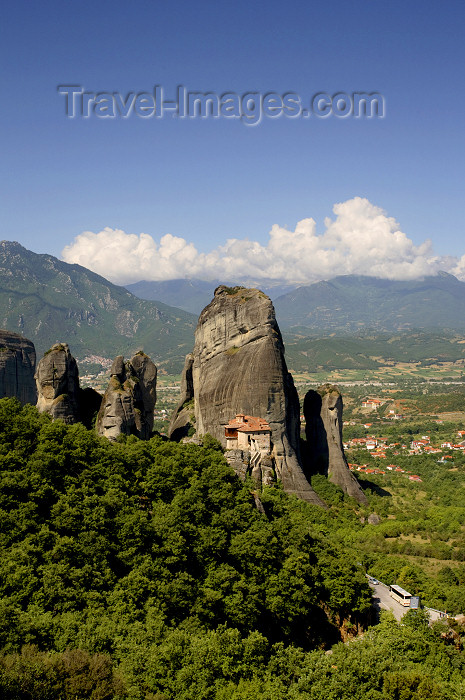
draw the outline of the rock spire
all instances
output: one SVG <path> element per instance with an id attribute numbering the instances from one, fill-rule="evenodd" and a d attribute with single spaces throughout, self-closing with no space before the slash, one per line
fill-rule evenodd
<path id="1" fill-rule="evenodd" d="M 79 374 L 76 361 L 66 343 L 59 343 L 52 346 L 38 364 L 35 377 L 37 388 L 37 407 L 40 412 L 47 412 L 55 419 L 60 419 L 68 424 L 72 424 L 80 420 L 79 399 L 80 388 L 79 383 Z"/>
<path id="2" fill-rule="evenodd" d="M 304 400 L 304 412 L 306 424 L 307 454 L 308 466 L 310 473 L 323 473 L 334 483 L 342 488 L 344 492 L 355 499 L 360 503 L 367 504 L 367 499 L 354 475 L 350 472 L 344 452 L 342 440 L 342 419 L 343 403 L 341 394 L 337 386 L 326 384 L 317 389 L 308 391 Z"/>
<path id="3" fill-rule="evenodd" d="M 186 425 L 190 416 L 187 406 L 194 400 L 193 412 L 197 437 L 210 433 L 226 447 L 225 426 L 238 414 L 258 417 L 267 421 L 271 430 L 271 454 L 276 475 L 281 481 L 285 490 L 315 504 L 324 505 L 307 481 L 300 464 L 300 413 L 298 396 L 284 359 L 284 347 L 271 300 L 262 291 L 240 287 L 227 287 L 222 285 L 217 288 L 212 302 L 201 312 L 196 330 L 194 350 L 185 368 L 184 385 L 191 387 L 172 418 L 172 434 Z M 186 373 L 191 371 L 193 376 L 190 384 Z"/>
<path id="4" fill-rule="evenodd" d="M 97 421 L 97 433 L 114 441 L 120 434 L 135 435 L 141 439 L 149 439 L 152 434 L 156 396 L 157 368 L 147 355 L 142 352 L 137 352 L 131 360 L 125 362 L 123 356 L 116 357 L 112 365 L 110 381 L 103 398 Z"/>
<path id="5" fill-rule="evenodd" d="M 23 404 L 29 403 L 36 404 L 37 395 L 34 376 L 36 361 L 36 355 L 34 344 L 19 334 L 5 330 L 0 330 L 0 398 L 7 397 L 15 397 Z"/>

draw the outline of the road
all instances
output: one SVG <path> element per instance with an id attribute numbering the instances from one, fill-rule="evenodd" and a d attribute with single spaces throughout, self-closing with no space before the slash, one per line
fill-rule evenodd
<path id="1" fill-rule="evenodd" d="M 409 609 L 409 607 L 405 607 L 395 601 L 389 594 L 389 587 L 382 583 L 376 584 L 376 585 L 369 582 L 369 584 L 373 592 L 373 605 L 378 610 L 382 609 L 386 610 L 390 610 L 399 622 Z"/>
<path id="2" fill-rule="evenodd" d="M 392 598 L 389 593 L 389 587 L 382 583 L 376 584 L 372 584 L 369 580 L 369 585 L 373 592 L 373 606 L 379 611 L 380 609 L 389 610 L 394 614 L 396 620 L 400 621 L 403 616 L 409 611 L 410 607 L 404 607 Z M 446 617 L 446 613 L 433 609 L 425 607 L 424 610 L 428 612 L 430 621 L 430 623 Z"/>

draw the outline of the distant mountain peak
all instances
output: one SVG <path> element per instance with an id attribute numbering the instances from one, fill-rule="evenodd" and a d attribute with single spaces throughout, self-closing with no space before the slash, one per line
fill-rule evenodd
<path id="1" fill-rule="evenodd" d="M 308 332 L 348 334 L 369 330 L 377 332 L 393 332 L 408 329 L 430 330 L 435 329 L 463 330 L 465 326 L 465 284 L 449 273 L 443 272 L 433 276 L 426 276 L 421 279 L 400 281 L 360 275 L 341 275 L 328 281 L 300 287 L 291 293 L 281 296 L 274 301 L 279 324 L 284 329 L 298 328 Z"/>
<path id="2" fill-rule="evenodd" d="M 19 243 L 15 241 L 1 240 L 0 245 L 4 250 L 6 252 L 18 252 L 22 251 L 30 253 L 33 251 L 29 251 L 25 248 Z"/>
<path id="3" fill-rule="evenodd" d="M 79 265 L 66 263 L 48 254 L 36 254 L 13 241 L 0 241 L 0 326 L 11 331 L 19 332 L 33 341 L 39 356 L 57 342 L 67 342 L 77 360 L 86 355 L 110 357 L 121 354 L 128 355 L 142 349 L 157 362 L 172 362 L 175 372 L 182 369 L 185 354 L 191 346 L 196 317 L 157 301 L 144 301 L 131 294 L 127 289 L 120 287 Z"/>

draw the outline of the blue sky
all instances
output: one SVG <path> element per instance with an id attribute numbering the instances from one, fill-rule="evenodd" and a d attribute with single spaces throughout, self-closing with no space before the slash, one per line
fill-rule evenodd
<path id="1" fill-rule="evenodd" d="M 334 218 L 333 205 L 362 197 L 395 219 L 414 247 L 431 238 L 430 255 L 461 257 L 465 252 L 463 231 L 465 110 L 464 71 L 465 6 L 462 1 L 356 1 L 236 3 L 135 1 L 27 2 L 21 0 L 4 5 L 1 30 L 2 72 L 2 239 L 16 240 L 32 250 L 57 255 L 85 230 L 97 233 L 107 228 L 108 258 L 121 254 L 122 247 L 111 249 L 111 231 L 151 235 L 157 244 L 166 233 L 181 238 L 205 256 L 231 238 L 267 245 L 272 225 L 293 231 L 299 220 L 311 217 L 317 222 L 311 236 L 325 233 L 325 216 Z M 67 119 L 57 85 L 78 84 L 93 92 L 151 91 L 157 83 L 173 96 L 178 83 L 191 90 L 223 92 L 296 92 L 304 98 L 319 92 L 379 91 L 386 99 L 385 119 L 265 119 L 254 128 L 228 119 Z M 102 265 L 96 270 L 122 282 L 122 274 Z M 93 250 L 86 252 L 81 240 L 81 262 L 91 265 Z"/>

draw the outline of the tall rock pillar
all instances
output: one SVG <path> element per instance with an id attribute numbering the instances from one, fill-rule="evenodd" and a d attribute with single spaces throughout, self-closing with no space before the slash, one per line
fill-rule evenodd
<path id="1" fill-rule="evenodd" d="M 60 419 L 70 425 L 80 420 L 79 401 L 80 392 L 78 367 L 75 359 L 71 354 L 69 347 L 66 343 L 59 343 L 54 345 L 44 356 L 38 364 L 35 376 L 38 396 L 37 407 L 40 412 L 47 412 L 55 419 Z"/>
<path id="2" fill-rule="evenodd" d="M 313 473 L 323 473 L 334 483 L 342 488 L 344 492 L 362 504 L 367 503 L 367 499 L 354 475 L 350 472 L 344 452 L 342 438 L 342 421 L 343 403 L 341 394 L 337 386 L 326 384 L 317 389 L 308 391 L 304 400 L 304 412 L 306 423 L 306 429 L 308 464 L 309 470 Z"/>
<path id="3" fill-rule="evenodd" d="M 213 301 L 201 312 L 195 334 L 195 346 L 188 367 L 192 374 L 192 385 L 197 435 L 211 434 L 226 447 L 225 426 L 238 414 L 260 417 L 268 422 L 271 430 L 272 454 L 277 477 L 281 480 L 285 490 L 315 504 L 324 505 L 310 486 L 300 466 L 300 416 L 298 396 L 284 359 L 284 347 L 271 300 L 262 292 L 256 289 L 220 286 L 216 289 Z M 176 412 L 179 419 L 183 408 L 182 401 Z"/>
<path id="4" fill-rule="evenodd" d="M 29 403 L 35 404 L 37 400 L 37 394 L 34 376 L 36 361 L 36 355 L 34 344 L 19 334 L 5 330 L 0 330 L 0 398 L 7 397 L 15 397 L 23 404 Z"/>

